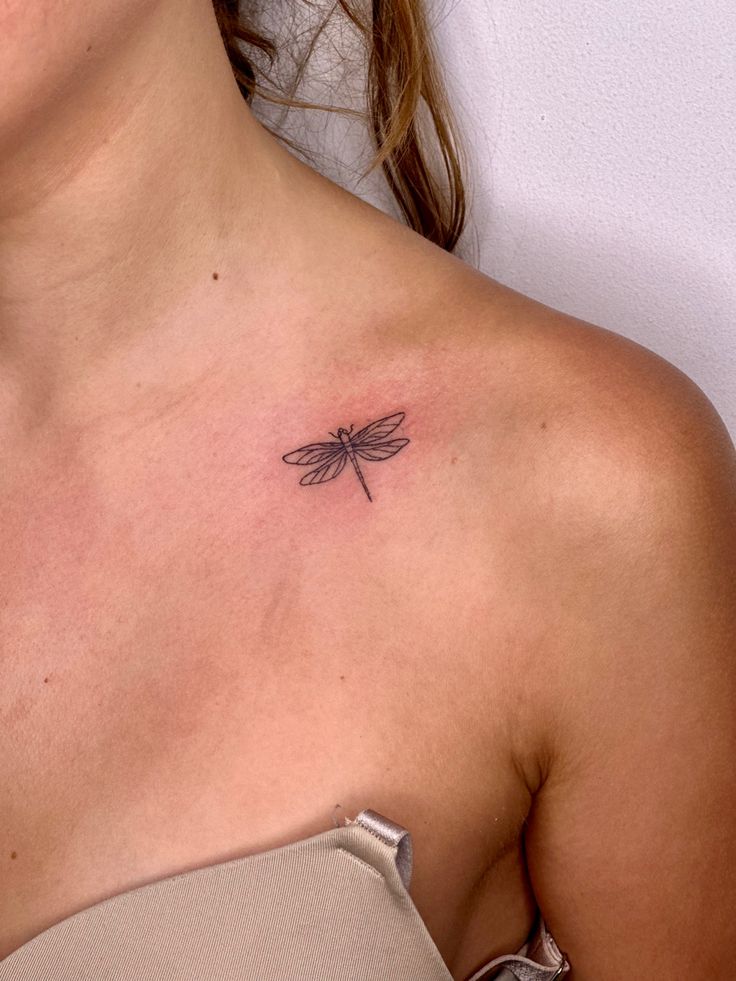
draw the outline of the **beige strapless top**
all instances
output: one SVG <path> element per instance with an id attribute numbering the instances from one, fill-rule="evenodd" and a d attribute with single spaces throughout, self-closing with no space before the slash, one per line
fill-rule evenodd
<path id="1" fill-rule="evenodd" d="M 281 847 L 179 874 L 117 894 L 56 923 L 0 961 L 0 981 L 452 981 L 452 977 L 407 890 L 412 873 L 412 845 L 409 830 L 368 808 L 343 825 Z M 530 936 L 518 952 L 494 958 L 465 981 L 556 981 L 571 970 L 539 914 Z"/>

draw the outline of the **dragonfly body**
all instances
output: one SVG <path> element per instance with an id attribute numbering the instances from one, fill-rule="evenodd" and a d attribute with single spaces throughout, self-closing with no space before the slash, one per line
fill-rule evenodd
<path id="1" fill-rule="evenodd" d="M 343 446 L 368 497 L 369 501 L 373 501 L 358 462 L 357 456 L 350 437 L 350 433 L 353 427 L 351 426 L 350 432 L 342 427 L 338 428 L 337 436 L 341 441 Z"/>
<path id="2" fill-rule="evenodd" d="M 300 479 L 300 484 L 305 485 L 324 483 L 337 477 L 349 459 L 369 501 L 373 501 L 358 460 L 380 461 L 391 457 L 410 441 L 406 438 L 387 439 L 403 420 L 405 413 L 400 412 L 373 422 L 354 434 L 352 424 L 349 430 L 341 426 L 336 433 L 329 433 L 336 438 L 334 442 L 316 443 L 307 445 L 284 455 L 282 459 L 287 463 L 317 467 Z"/>

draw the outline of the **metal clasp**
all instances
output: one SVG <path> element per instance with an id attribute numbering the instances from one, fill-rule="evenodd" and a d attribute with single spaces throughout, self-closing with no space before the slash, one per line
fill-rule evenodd
<path id="1" fill-rule="evenodd" d="M 560 978 L 565 968 L 570 966 L 568 961 L 564 952 L 560 951 L 562 958 L 562 962 L 549 980 L 550 981 L 556 981 L 556 979 Z"/>

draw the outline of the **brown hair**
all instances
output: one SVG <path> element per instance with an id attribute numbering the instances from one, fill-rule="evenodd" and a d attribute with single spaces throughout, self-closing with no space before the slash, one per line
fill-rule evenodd
<path id="1" fill-rule="evenodd" d="M 363 176 L 380 166 L 409 226 L 445 250 L 452 252 L 463 230 L 466 214 L 463 175 L 460 158 L 465 156 L 457 134 L 457 124 L 450 109 L 425 15 L 424 0 L 372 0 L 371 24 L 365 24 L 347 0 L 335 0 L 368 45 L 367 94 L 372 136 L 376 151 Z M 301 101 L 263 88 L 257 80 L 257 69 L 240 45 L 247 45 L 264 55 L 272 67 L 278 52 L 276 43 L 243 22 L 238 0 L 213 0 L 216 16 L 237 83 L 249 105 L 255 94 L 273 103 L 301 108 L 320 109 L 352 115 L 362 115 L 354 110 Z M 441 187 L 427 164 L 425 145 L 419 131 L 419 116 L 423 101 L 428 110 L 444 168 L 447 185 Z M 296 85 L 324 23 L 316 33 L 296 76 Z M 284 135 L 266 129 L 301 153 L 305 151 Z M 270 77 L 262 67 L 259 71 L 271 82 Z"/>

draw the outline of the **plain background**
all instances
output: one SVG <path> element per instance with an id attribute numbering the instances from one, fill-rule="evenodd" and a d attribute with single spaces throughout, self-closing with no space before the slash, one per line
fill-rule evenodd
<path id="1" fill-rule="evenodd" d="M 455 254 L 498 280 L 553 307 L 632 338 L 682 369 L 702 388 L 736 437 L 736 3 L 722 0 L 429 0 L 428 15 L 437 52 L 468 156 L 469 223 Z M 256 98 L 252 108 L 261 119 L 304 144 L 314 156 L 308 161 L 328 177 L 396 217 L 400 215 L 379 171 L 359 180 L 372 151 L 363 122 L 318 110 L 279 110 Z M 303 100 L 364 108 L 364 62 L 357 36 L 338 8 L 321 34 L 296 95 Z M 296 60 L 332 3 L 290 5 L 279 0 L 256 14 L 243 5 L 245 16 L 288 44 Z M 286 57 L 276 65 L 286 79 L 292 65 Z"/>

